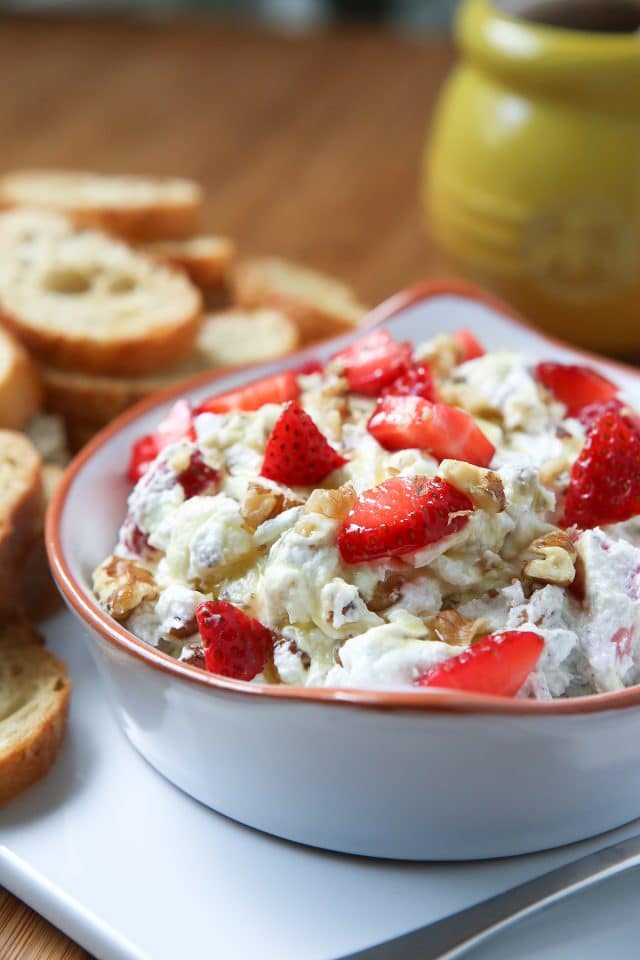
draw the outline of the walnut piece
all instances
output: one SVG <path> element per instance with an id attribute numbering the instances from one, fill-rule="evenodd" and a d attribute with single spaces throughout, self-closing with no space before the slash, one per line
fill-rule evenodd
<path id="1" fill-rule="evenodd" d="M 347 483 L 336 489 L 317 489 L 312 492 L 305 505 L 304 514 L 312 513 L 319 514 L 330 519 L 343 520 L 357 499 L 357 495 L 351 483 Z"/>
<path id="2" fill-rule="evenodd" d="M 440 476 L 469 498 L 476 507 L 494 515 L 503 511 L 506 505 L 505 493 L 502 482 L 498 474 L 491 470 L 479 467 L 464 461 L 446 459 L 441 462 L 439 470 Z"/>
<path id="3" fill-rule="evenodd" d="M 155 600 L 158 596 L 158 588 L 151 573 L 135 561 L 111 555 L 94 571 L 93 578 L 94 591 L 104 609 L 116 620 L 123 621 L 143 602 Z"/>
<path id="4" fill-rule="evenodd" d="M 443 642 L 452 645 L 470 645 L 478 635 L 486 633 L 487 627 L 487 621 L 481 618 L 473 619 L 466 618 L 457 611 L 453 610 L 443 610 L 435 617 L 432 623 L 432 627 L 438 639 Z"/>
<path id="5" fill-rule="evenodd" d="M 568 534 L 562 530 L 554 530 L 532 542 L 527 551 L 535 556 L 524 565 L 524 574 L 532 579 L 539 580 L 560 586 L 569 586 L 575 578 L 575 565 L 577 554 L 575 546 Z"/>
<path id="6" fill-rule="evenodd" d="M 554 489 L 562 485 L 563 481 L 568 478 L 571 468 L 571 462 L 565 457 L 557 457 L 547 460 L 541 467 L 539 473 L 540 482 L 543 486 Z"/>
<path id="7" fill-rule="evenodd" d="M 447 378 L 462 359 L 463 351 L 460 344 L 452 334 L 440 334 L 427 344 L 420 355 L 420 361 L 425 361 L 439 377 Z"/>
<path id="8" fill-rule="evenodd" d="M 264 522 L 273 518 L 290 508 L 303 505 L 304 501 L 295 495 L 291 490 L 271 484 L 265 481 L 257 480 L 249 482 L 241 508 L 241 513 L 246 527 L 253 532 Z"/>

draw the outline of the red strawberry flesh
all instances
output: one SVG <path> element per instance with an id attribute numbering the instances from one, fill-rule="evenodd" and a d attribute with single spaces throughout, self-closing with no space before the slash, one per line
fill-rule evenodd
<path id="1" fill-rule="evenodd" d="M 640 513 L 640 429 L 636 421 L 620 411 L 614 409 L 605 411 L 589 428 L 584 446 L 572 467 L 561 526 L 575 525 L 583 529 L 625 521 Z"/>
<path id="2" fill-rule="evenodd" d="M 466 691 L 514 698 L 536 665 L 544 649 L 544 639 L 534 631 L 511 631 L 491 635 L 478 641 L 462 653 L 433 667 L 419 677 L 416 682 L 416 686 Z"/>
<path id="3" fill-rule="evenodd" d="M 321 482 L 334 470 L 342 466 L 348 461 L 332 447 L 307 413 L 296 402 L 289 402 L 277 420 L 267 441 L 261 475 L 274 481 L 288 485 L 313 485 Z"/>
<path id="4" fill-rule="evenodd" d="M 343 560 L 350 564 L 412 553 L 461 530 L 466 524 L 473 509 L 471 501 L 450 484 L 440 479 L 414 476 L 391 478 L 362 494 L 346 516 L 338 536 L 338 548 Z"/>
<path id="5" fill-rule="evenodd" d="M 273 636 L 270 631 L 258 621 L 231 604 L 223 601 L 207 601 L 196 607 L 196 620 L 205 651 L 205 666 L 208 671 L 232 678 L 248 681 L 252 679 L 263 670 L 273 653 Z"/>
<path id="6" fill-rule="evenodd" d="M 412 353 L 411 346 L 408 342 L 397 342 L 384 330 L 375 330 L 370 334 L 334 356 L 332 360 L 339 365 L 353 392 L 376 397 L 381 390 L 407 372 L 410 366 Z"/>
<path id="7" fill-rule="evenodd" d="M 198 414 L 207 412 L 216 413 L 225 413 L 233 410 L 254 411 L 268 403 L 278 404 L 298 399 L 299 395 L 299 388 L 296 371 L 285 371 L 284 372 L 260 379 L 250 383 L 243 387 L 212 396 L 201 403 L 197 410 Z"/>
<path id="8" fill-rule="evenodd" d="M 454 337 L 460 350 L 460 358 L 459 362 L 462 363 L 481 357 L 485 355 L 485 349 L 470 330 L 463 328 L 454 333 Z"/>
<path id="9" fill-rule="evenodd" d="M 440 460 L 448 458 L 462 460 L 480 466 L 488 466 L 494 456 L 495 448 L 478 426 L 473 418 L 461 409 L 438 403 L 433 404 L 417 396 L 389 396 L 380 399 L 376 408 L 368 423 L 367 429 L 384 448 L 392 451 L 410 448 L 425 450 Z"/>
<path id="10" fill-rule="evenodd" d="M 416 395 L 433 402 L 437 401 L 437 393 L 435 381 L 431 368 L 425 363 L 415 364 L 407 371 L 382 390 L 381 396 L 390 395 Z"/>
<path id="11" fill-rule="evenodd" d="M 129 480 L 135 484 L 144 475 L 159 452 L 158 446 L 154 435 L 148 434 L 142 436 L 133 443 L 127 475 Z"/>
<path id="12" fill-rule="evenodd" d="M 199 450 L 193 450 L 188 466 L 177 475 L 177 481 L 183 488 L 185 499 L 208 492 L 212 491 L 218 487 L 220 480 L 220 472 L 205 463 L 202 454 Z"/>
<path id="13" fill-rule="evenodd" d="M 535 371 L 536 378 L 567 408 L 567 415 L 571 417 L 578 416 L 585 407 L 595 404 L 605 404 L 614 398 L 618 391 L 617 386 L 592 368 L 580 365 L 569 365 L 552 362 L 542 362 L 537 364 Z"/>
<path id="14" fill-rule="evenodd" d="M 153 461 L 164 448 L 170 444 L 185 439 L 193 441 L 196 437 L 193 422 L 193 415 L 191 406 L 185 399 L 181 399 L 176 402 L 156 428 L 153 434 L 144 435 L 133 443 L 127 475 L 131 482 L 136 483 L 146 472 Z"/>

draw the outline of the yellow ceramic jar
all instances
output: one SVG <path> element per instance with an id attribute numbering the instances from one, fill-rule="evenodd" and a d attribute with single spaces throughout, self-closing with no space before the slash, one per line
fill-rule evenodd
<path id="1" fill-rule="evenodd" d="M 425 187 L 430 229 L 458 270 L 504 297 L 540 326 L 578 344 L 609 353 L 640 356 L 640 33 L 593 33 L 541 25 L 504 15 L 490 0 L 466 0 L 457 19 L 457 35 L 463 59 L 449 79 L 440 102 L 425 159 Z"/>

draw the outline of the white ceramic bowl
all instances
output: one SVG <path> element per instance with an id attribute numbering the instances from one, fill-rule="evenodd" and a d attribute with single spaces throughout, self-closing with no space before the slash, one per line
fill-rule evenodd
<path id="1" fill-rule="evenodd" d="M 178 662 L 138 640 L 101 611 L 90 591 L 91 570 L 113 549 L 129 489 L 124 475 L 132 440 L 151 430 L 176 395 L 185 394 L 195 400 L 270 371 L 300 364 L 300 356 L 222 377 L 201 376 L 139 405 L 102 432 L 72 463 L 48 515 L 47 543 L 54 574 L 70 608 L 84 622 L 118 721 L 135 748 L 173 783 L 217 811 L 271 834 L 335 851 L 392 858 L 453 860 L 511 855 L 562 845 L 612 828 L 640 816 L 640 687 L 586 698 L 539 702 L 460 693 L 391 692 L 261 686 L 219 677 Z M 383 322 L 398 337 L 417 341 L 443 330 L 470 327 L 488 347 L 524 348 L 541 357 L 584 360 L 585 355 L 543 337 L 512 315 L 507 308 L 464 283 L 426 284 L 393 297 L 371 314 L 371 323 Z M 591 357 L 593 363 L 640 398 L 640 376 L 629 368 Z M 324 359 L 354 336 L 306 352 Z M 124 798 L 130 809 L 138 798 Z"/>

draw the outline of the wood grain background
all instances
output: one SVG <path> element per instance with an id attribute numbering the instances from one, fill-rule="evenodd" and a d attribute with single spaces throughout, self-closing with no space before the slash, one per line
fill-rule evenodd
<path id="1" fill-rule="evenodd" d="M 235 237 L 241 253 L 277 253 L 329 271 L 352 283 L 360 297 L 372 304 L 415 281 L 443 272 L 443 264 L 425 233 L 418 197 L 422 145 L 437 91 L 454 55 L 448 41 L 404 38 L 382 31 L 347 29 L 305 37 L 277 36 L 253 29 L 202 23 L 125 22 L 2 18 L 0 22 L 0 168 L 59 166 L 106 171 L 187 175 L 202 181 L 208 191 L 206 227 Z M 88 955 L 14 898 L 0 889 L 0 960 L 80 960 Z"/>

